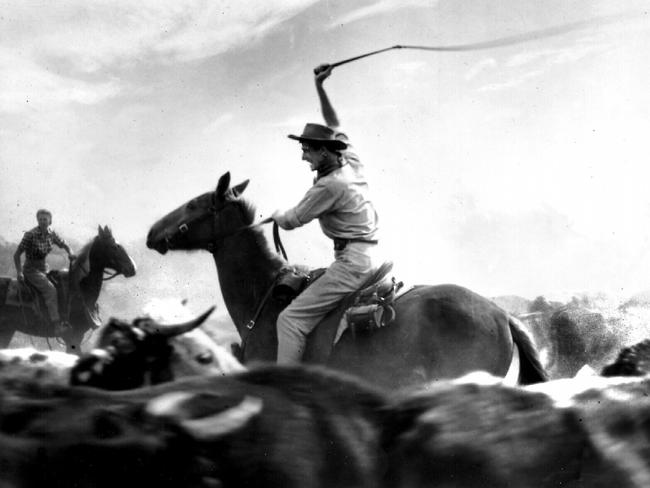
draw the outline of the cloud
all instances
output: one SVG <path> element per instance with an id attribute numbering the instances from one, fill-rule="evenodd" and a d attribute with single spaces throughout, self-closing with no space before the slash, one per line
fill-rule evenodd
<path id="1" fill-rule="evenodd" d="M 271 1 L 253 0 L 238 2 L 197 0 L 185 2 L 157 0 L 146 0 L 135 2 L 124 0 L 106 0 L 90 3 L 79 0 L 71 0 L 29 7 L 16 3 L 0 21 L 0 27 L 8 27 L 4 37 L 23 48 L 27 46 L 31 54 L 44 58 L 50 57 L 67 62 L 78 72 L 92 73 L 107 67 L 138 61 L 176 62 L 202 58 L 215 55 L 259 37 L 311 5 L 316 0 L 279 0 Z M 20 25 L 20 30 L 11 30 L 14 25 Z"/>
<path id="2" fill-rule="evenodd" d="M 353 10 L 337 18 L 328 25 L 327 29 L 338 27 L 342 25 L 349 24 L 371 17 L 379 15 L 409 7 L 430 7 L 437 3 L 430 0 L 381 0 L 375 3 Z"/>
<path id="3" fill-rule="evenodd" d="M 411 62 L 400 63 L 395 66 L 395 70 L 407 74 L 411 75 L 419 73 L 428 68 L 428 63 L 421 61 L 415 61 Z"/>
<path id="4" fill-rule="evenodd" d="M 527 81 L 536 78 L 542 75 L 547 71 L 544 69 L 538 69 L 518 74 L 503 82 L 488 84 L 478 89 L 482 92 L 497 91 L 509 89 L 519 86 L 523 84 Z"/>
<path id="5" fill-rule="evenodd" d="M 12 113 L 45 109 L 56 105 L 68 103 L 93 104 L 116 95 L 122 87 L 119 82 L 112 80 L 97 83 L 64 77 L 51 71 L 28 58 L 6 49 L 0 47 L 0 111 Z"/>
<path id="6" fill-rule="evenodd" d="M 488 58 L 480 61 L 470 68 L 465 74 L 464 78 L 468 81 L 474 78 L 484 71 L 493 68 L 497 66 L 497 61 L 493 58 Z"/>
<path id="7" fill-rule="evenodd" d="M 528 51 L 516 54 L 507 60 L 505 64 L 508 67 L 520 67 L 532 64 L 542 64 L 549 66 L 556 64 L 563 64 L 577 61 L 595 52 L 601 52 L 608 48 L 608 45 L 599 43 L 590 38 L 573 45 L 565 48 L 549 49 L 545 49 L 534 51 Z"/>
<path id="8" fill-rule="evenodd" d="M 166 0 L 146 0 L 135 2 L 125 0 L 88 2 L 77 0 L 37 3 L 17 1 L 3 4 L 3 14 L 0 18 L 0 111 L 15 112 L 38 105 L 42 107 L 68 103 L 94 104 L 116 95 L 123 87 L 119 81 L 121 70 L 137 63 L 143 65 L 148 63 L 169 64 L 213 56 L 238 46 L 257 40 L 291 17 L 310 6 L 316 0 L 251 0 L 244 2 L 197 0 L 185 2 Z"/>
<path id="9" fill-rule="evenodd" d="M 231 112 L 225 113 L 221 115 L 216 118 L 202 130 L 204 134 L 209 135 L 216 132 L 220 132 L 220 128 L 224 125 L 232 121 L 234 116 Z"/>
<path id="10" fill-rule="evenodd" d="M 591 38 L 583 38 L 573 45 L 562 48 L 550 49 L 529 50 L 518 53 L 507 59 L 504 64 L 505 69 L 511 69 L 510 78 L 503 82 L 489 84 L 482 87 L 478 91 L 497 91 L 512 88 L 543 75 L 551 69 L 561 65 L 571 64 L 581 60 L 592 54 L 605 52 L 611 48 L 610 43 L 600 43 Z M 474 75 L 474 71 L 480 72 L 483 68 L 480 62 L 466 76 L 467 80 L 470 73 Z"/>

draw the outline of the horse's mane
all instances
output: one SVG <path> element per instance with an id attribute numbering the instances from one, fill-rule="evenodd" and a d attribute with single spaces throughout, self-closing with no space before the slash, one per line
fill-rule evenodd
<path id="1" fill-rule="evenodd" d="M 254 238 L 255 242 L 263 252 L 264 254 L 263 258 L 271 260 L 275 263 L 282 265 L 284 264 L 283 259 L 277 254 L 272 251 L 260 225 L 247 230 L 247 232 Z M 238 204 L 244 221 L 244 225 L 249 225 L 255 223 L 256 207 L 250 200 L 240 197 L 235 200 Z"/>
<path id="2" fill-rule="evenodd" d="M 238 202 L 243 216 L 245 225 L 249 225 L 253 223 L 255 216 L 256 210 L 255 206 L 250 200 L 240 197 L 236 201 Z"/>
<path id="3" fill-rule="evenodd" d="M 71 264 L 70 272 L 76 271 L 80 267 L 84 265 L 88 260 L 91 248 L 95 240 L 95 237 L 83 246 L 77 255 L 77 259 Z"/>

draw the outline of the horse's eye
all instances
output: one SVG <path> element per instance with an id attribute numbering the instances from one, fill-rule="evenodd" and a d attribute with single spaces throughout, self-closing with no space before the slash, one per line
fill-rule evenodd
<path id="1" fill-rule="evenodd" d="M 196 208 L 196 204 L 193 202 L 189 202 L 187 206 L 188 210 L 194 210 Z"/>

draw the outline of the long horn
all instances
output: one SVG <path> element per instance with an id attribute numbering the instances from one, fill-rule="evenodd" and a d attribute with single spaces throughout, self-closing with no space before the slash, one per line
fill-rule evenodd
<path id="1" fill-rule="evenodd" d="M 180 423 L 184 430 L 188 433 L 195 439 L 201 441 L 213 441 L 238 430 L 245 426 L 254 418 L 261 413 L 263 406 L 263 400 L 257 397 L 247 396 L 239 404 L 225 411 L 204 418 L 180 420 Z"/>
<path id="2" fill-rule="evenodd" d="M 174 337 L 188 332 L 194 329 L 203 323 L 216 308 L 216 306 L 213 306 L 198 317 L 190 321 L 184 323 L 169 325 L 159 324 L 158 322 L 154 321 L 147 323 L 142 327 L 147 333 L 159 335 L 165 337 Z"/>
<path id="3" fill-rule="evenodd" d="M 174 391 L 159 396 L 149 401 L 146 407 L 146 411 L 149 415 L 173 419 L 180 423 L 184 430 L 197 440 L 202 441 L 211 441 L 233 432 L 243 427 L 253 418 L 260 414 L 263 408 L 263 400 L 257 397 L 245 396 L 239 404 L 218 413 L 197 419 L 188 418 L 187 402 L 191 401 L 194 395 L 187 392 Z"/>

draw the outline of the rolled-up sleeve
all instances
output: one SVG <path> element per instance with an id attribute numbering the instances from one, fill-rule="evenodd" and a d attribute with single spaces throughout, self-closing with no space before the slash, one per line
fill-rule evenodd
<path id="1" fill-rule="evenodd" d="M 336 192 L 331 188 L 317 182 L 305 195 L 301 201 L 294 207 L 277 216 L 276 220 L 279 226 L 286 230 L 289 230 L 306 224 L 312 220 L 333 209 L 334 209 L 338 196 Z"/>

